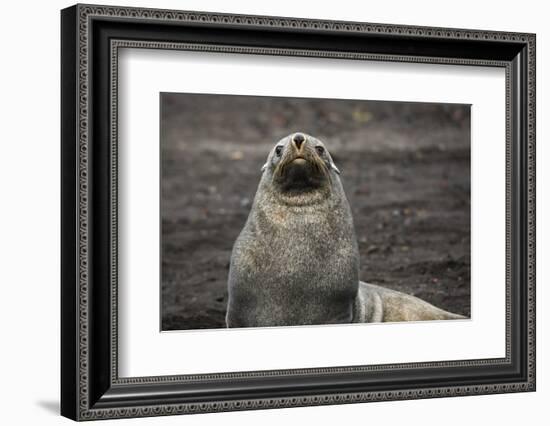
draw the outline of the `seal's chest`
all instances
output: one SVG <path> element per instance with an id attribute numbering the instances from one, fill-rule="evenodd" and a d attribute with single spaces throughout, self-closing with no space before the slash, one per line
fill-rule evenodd
<path id="1" fill-rule="evenodd" d="M 279 280 L 307 282 L 312 276 L 317 280 L 333 280 L 337 277 L 351 277 L 357 279 L 356 275 L 358 256 L 352 239 L 339 235 L 335 235 L 325 226 L 302 226 L 295 229 L 288 228 L 279 230 L 261 243 L 262 247 L 257 251 L 262 254 L 258 268 L 263 273 L 272 270 Z"/>
<path id="2" fill-rule="evenodd" d="M 302 259 L 307 258 L 311 261 L 318 260 L 328 257 L 336 250 L 340 250 L 341 246 L 350 244 L 351 243 L 339 237 L 335 237 L 330 228 L 324 223 L 312 223 L 304 222 L 298 223 L 293 226 L 282 227 L 273 232 L 269 241 L 264 241 L 276 256 L 282 255 L 286 258 Z"/>
<path id="3" fill-rule="evenodd" d="M 302 241 L 313 243 L 328 238 L 332 235 L 337 238 L 344 228 L 347 228 L 342 217 L 337 214 L 328 207 L 329 206 L 310 206 L 298 208 L 288 208 L 284 209 L 279 206 L 271 210 L 263 217 L 259 217 L 257 221 L 258 227 L 265 235 L 273 235 L 274 238 L 290 242 Z"/>

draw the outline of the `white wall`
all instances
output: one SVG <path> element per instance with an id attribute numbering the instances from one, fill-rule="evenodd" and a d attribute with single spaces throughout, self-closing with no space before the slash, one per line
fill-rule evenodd
<path id="1" fill-rule="evenodd" d="M 13 1 L 2 4 L 0 84 L 1 125 L 0 176 L 0 286 L 2 293 L 0 299 L 1 331 L 0 372 L 1 416 L 3 424 L 61 424 L 69 421 L 58 416 L 59 370 L 59 9 L 72 4 L 66 1 L 54 0 L 46 2 Z M 223 422 L 230 425 L 287 424 L 304 421 L 319 424 L 341 424 L 348 422 L 424 425 L 469 425 L 483 420 L 500 425 L 517 425 L 533 419 L 535 424 L 543 424 L 542 416 L 548 417 L 547 405 L 550 400 L 550 369 L 548 365 L 549 317 L 545 309 L 550 293 L 548 289 L 550 245 L 548 218 L 550 214 L 549 125 L 546 119 L 550 113 L 548 82 L 550 74 L 550 30 L 543 2 L 539 0 L 486 2 L 465 0 L 458 2 L 426 1 L 360 2 L 351 0 L 299 2 L 295 0 L 260 1 L 244 0 L 142 1 L 104 1 L 103 4 L 123 4 L 135 6 L 334 19 L 435 26 L 537 32 L 538 174 L 537 178 L 538 214 L 537 250 L 538 254 L 538 391 L 534 393 L 334 406 L 149 419 L 119 420 L 136 424 L 171 424 L 208 425 Z"/>

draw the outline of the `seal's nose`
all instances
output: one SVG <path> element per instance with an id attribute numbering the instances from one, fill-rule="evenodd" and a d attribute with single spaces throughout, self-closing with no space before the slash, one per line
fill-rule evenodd
<path id="1" fill-rule="evenodd" d="M 304 135 L 298 133 L 294 135 L 293 140 L 294 143 L 297 149 L 300 150 L 301 145 L 302 145 L 305 140 L 305 139 Z"/>

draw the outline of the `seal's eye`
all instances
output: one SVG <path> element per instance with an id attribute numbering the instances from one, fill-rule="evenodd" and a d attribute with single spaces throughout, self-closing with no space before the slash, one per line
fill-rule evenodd
<path id="1" fill-rule="evenodd" d="M 275 150 L 276 155 L 280 157 L 282 152 L 283 147 L 284 146 L 280 145 L 276 147 Z"/>
<path id="2" fill-rule="evenodd" d="M 318 154 L 321 155 L 323 154 L 325 150 L 324 151 L 324 147 L 320 146 L 316 146 L 315 148 Z"/>

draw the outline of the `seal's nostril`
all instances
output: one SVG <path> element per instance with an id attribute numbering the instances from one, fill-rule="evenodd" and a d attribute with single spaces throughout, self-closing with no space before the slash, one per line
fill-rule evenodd
<path id="1" fill-rule="evenodd" d="M 303 135 L 299 133 L 295 135 L 294 134 L 293 141 L 294 143 L 299 150 L 301 146 L 305 139 L 304 135 Z"/>

